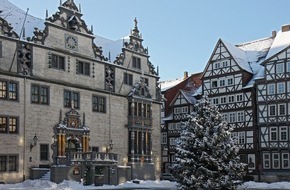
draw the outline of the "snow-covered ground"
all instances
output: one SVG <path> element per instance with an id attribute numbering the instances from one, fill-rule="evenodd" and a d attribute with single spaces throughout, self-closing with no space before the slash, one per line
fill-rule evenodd
<path id="1" fill-rule="evenodd" d="M 46 180 L 27 180 L 23 182 L 15 184 L 0 184 L 0 190 L 14 190 L 18 189 L 25 190 L 85 190 L 106 189 L 113 189 L 134 188 L 160 188 L 162 187 L 167 189 L 168 190 L 172 189 L 176 189 L 176 184 L 175 182 L 163 181 L 157 181 L 159 180 L 153 181 L 145 181 L 139 180 L 140 184 L 134 183 L 131 181 L 115 186 L 110 185 L 98 186 L 90 185 L 92 186 L 84 186 L 78 182 L 72 181 L 68 181 L 66 180 L 59 184 L 54 183 Z"/>
<path id="2" fill-rule="evenodd" d="M 144 181 L 140 180 L 140 184 L 133 183 L 132 181 L 121 184 L 117 186 L 111 186 L 107 185 L 101 186 L 93 186 L 95 185 L 88 186 L 84 186 L 78 182 L 72 181 L 63 181 L 62 183 L 58 184 L 45 180 L 27 180 L 23 182 L 15 184 L 0 184 L 0 190 L 41 190 L 39 189 L 48 190 L 78 190 L 109 189 L 138 188 L 163 188 L 168 190 L 172 189 L 176 189 L 176 183 L 167 181 Z M 249 182 L 245 182 L 244 184 L 239 186 L 236 190 L 280 190 L 278 189 L 290 190 L 290 182 L 265 183 Z"/>

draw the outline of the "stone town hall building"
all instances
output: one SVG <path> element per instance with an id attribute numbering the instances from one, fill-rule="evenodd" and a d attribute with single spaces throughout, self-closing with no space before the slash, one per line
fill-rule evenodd
<path id="1" fill-rule="evenodd" d="M 117 183 L 122 182 L 114 176 L 122 175 L 126 178 L 153 179 L 159 175 L 160 165 L 160 92 L 157 86 L 159 78 L 158 73 L 149 60 L 148 49 L 142 46 L 143 40 L 135 18 L 135 25 L 128 38 L 122 41 L 117 57 L 111 61 L 103 53 L 102 47 L 97 43 L 92 30 L 88 28 L 82 17 L 82 13 L 72 0 L 68 0 L 60 4 L 56 13 L 43 20 L 28 15 L 7 0 L 2 0 L 0 8 L 0 161 L 0 181 L 7 183 L 19 182 L 35 175 L 40 168 L 50 168 L 55 165 L 70 167 L 67 171 L 74 171 L 69 174 L 71 178 L 78 179 L 85 176 L 98 174 L 103 175 L 103 183 Z M 55 174 L 59 174 L 66 170 L 54 170 Z M 93 184 L 94 177 L 90 176 L 90 180 Z M 23 22 L 15 24 L 17 19 Z M 35 23 L 41 23 L 38 29 Z M 25 20 L 23 29 L 19 30 L 22 25 Z"/>

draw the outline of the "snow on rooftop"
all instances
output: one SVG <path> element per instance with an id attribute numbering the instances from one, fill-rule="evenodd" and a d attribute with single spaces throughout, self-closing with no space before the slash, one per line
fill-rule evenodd
<path id="1" fill-rule="evenodd" d="M 160 82 L 160 87 L 162 92 L 163 92 L 175 86 L 184 80 L 184 78 L 180 78 L 180 79 L 171 80 L 163 81 Z"/>
<path id="2" fill-rule="evenodd" d="M 110 60 L 112 61 L 116 60 L 116 58 L 122 51 L 123 43 L 125 42 L 129 42 L 129 36 L 126 36 L 120 39 L 113 41 L 115 40 L 112 40 L 99 36 L 96 35 L 94 41 L 97 46 L 101 46 L 103 51 L 103 54 L 104 56 L 109 58 L 109 53 L 110 55 Z"/>
<path id="3" fill-rule="evenodd" d="M 237 63 L 242 69 L 247 71 L 251 73 L 252 73 L 252 71 L 248 63 L 248 61 L 245 51 L 244 51 L 241 49 L 230 43 L 223 40 L 222 41 L 226 47 Z"/>
<path id="4" fill-rule="evenodd" d="M 237 47 L 238 47 L 244 51 L 245 51 L 245 53 L 251 68 L 254 74 L 258 72 L 259 71 L 261 67 L 260 63 L 265 60 L 267 54 L 273 42 L 273 38 L 272 37 L 268 37 L 268 38 L 259 39 L 259 40 L 252 41 L 237 45 Z"/>
<path id="5" fill-rule="evenodd" d="M 25 19 L 26 11 L 23 10 L 15 5 L 11 3 L 7 0 L 0 0 L 0 17 L 4 19 L 9 23 L 10 23 L 13 28 L 14 31 L 19 35 L 22 29 L 23 23 Z M 24 25 L 25 31 L 25 36 L 27 37 L 31 37 L 33 36 L 33 32 L 35 27 L 39 29 L 39 30 L 43 30 L 45 26 L 44 24 L 44 20 L 41 19 L 28 14 Z"/>
<path id="6" fill-rule="evenodd" d="M 277 34 L 271 47 L 266 58 L 267 59 L 268 59 L 274 55 L 278 53 L 290 45 L 290 29 L 289 31 L 285 31 L 283 32 L 280 30 Z"/>

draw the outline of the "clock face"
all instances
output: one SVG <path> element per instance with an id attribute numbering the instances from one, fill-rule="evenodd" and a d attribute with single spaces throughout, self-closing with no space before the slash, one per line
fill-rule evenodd
<path id="1" fill-rule="evenodd" d="M 78 47 L 78 42 L 77 37 L 71 36 L 73 35 L 67 35 L 66 33 L 65 38 L 65 43 L 66 49 L 74 50 L 77 51 Z"/>

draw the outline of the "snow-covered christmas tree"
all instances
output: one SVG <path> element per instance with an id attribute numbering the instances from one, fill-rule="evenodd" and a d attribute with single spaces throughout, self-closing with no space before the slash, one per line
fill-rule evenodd
<path id="1" fill-rule="evenodd" d="M 239 149 L 234 143 L 234 141 L 231 137 L 231 133 L 232 129 L 228 126 L 215 106 L 211 104 L 208 98 L 204 97 L 195 105 L 195 109 L 189 117 L 188 121 L 184 123 L 180 137 L 176 143 L 176 147 L 177 151 L 176 156 L 177 164 L 172 169 L 177 180 L 180 184 L 179 188 L 184 190 L 205 189 L 209 190 L 212 189 L 220 189 L 224 190 L 229 189 L 235 189 L 236 184 L 235 181 L 241 179 L 245 164 L 241 163 L 238 153 Z"/>

